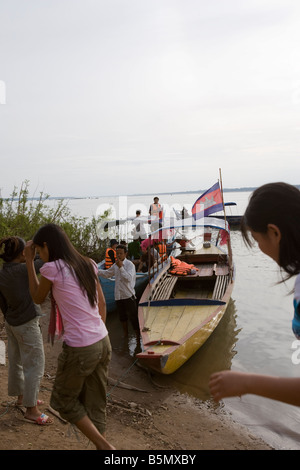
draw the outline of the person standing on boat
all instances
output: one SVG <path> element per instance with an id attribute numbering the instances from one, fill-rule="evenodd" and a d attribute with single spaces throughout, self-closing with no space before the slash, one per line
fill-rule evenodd
<path id="1" fill-rule="evenodd" d="M 119 244 L 116 249 L 116 254 L 117 258 L 115 263 L 108 270 L 98 270 L 99 275 L 106 278 L 115 277 L 115 297 L 117 309 L 125 337 L 128 337 L 128 321 L 130 321 L 136 334 L 137 340 L 139 343 L 140 336 L 137 305 L 135 292 L 136 272 L 135 266 L 130 260 L 126 258 L 127 252 L 127 246 Z"/>
<path id="2" fill-rule="evenodd" d="M 16 406 L 24 406 L 26 410 L 24 416 L 26 420 L 41 425 L 50 424 L 54 421 L 38 409 L 41 403 L 38 398 L 40 383 L 44 373 L 44 351 L 43 338 L 38 318 L 42 315 L 40 307 L 34 303 L 30 295 L 28 275 L 24 257 L 25 242 L 21 237 L 12 236 L 0 240 L 0 248 L 4 247 L 3 252 L 0 256 L 4 262 L 3 267 L 0 271 L 0 306 L 5 318 L 5 325 L 8 341 L 8 358 L 9 364 L 8 387 L 8 396 L 17 396 Z M 43 264 L 42 260 L 38 259 L 33 262 L 33 268 L 37 273 Z"/>
<path id="3" fill-rule="evenodd" d="M 149 210 L 149 214 L 151 218 L 151 231 L 153 232 L 157 230 L 162 227 L 163 212 L 163 208 L 159 202 L 159 198 L 158 197 L 154 197 L 154 201 L 150 206 Z"/>
<path id="4" fill-rule="evenodd" d="M 141 212 L 140 210 L 136 210 L 136 217 L 132 222 L 134 226 L 134 228 L 131 232 L 134 240 L 143 240 L 148 237 L 144 226 L 144 222 L 141 216 Z"/>
<path id="5" fill-rule="evenodd" d="M 241 222 L 241 229 L 243 238 L 246 244 L 251 247 L 257 242 L 258 246 L 262 252 L 274 260 L 287 275 L 283 281 L 296 275 L 294 294 L 294 317 L 292 321 L 292 330 L 297 339 L 300 340 L 300 210 L 300 191 L 294 186 L 284 183 L 269 183 L 255 190 L 252 195 Z M 300 377 L 276 377 L 259 374 L 246 373 L 233 371 L 222 371 L 213 374 L 210 379 L 209 384 L 212 395 L 217 402 L 226 397 L 241 396 L 247 394 L 252 394 L 279 401 L 296 406 L 300 406 Z"/>

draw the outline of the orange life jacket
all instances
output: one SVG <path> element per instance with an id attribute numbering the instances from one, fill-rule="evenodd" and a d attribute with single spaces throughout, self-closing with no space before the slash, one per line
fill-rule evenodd
<path id="1" fill-rule="evenodd" d="M 157 204 L 152 203 L 150 207 L 150 215 L 160 219 L 162 219 L 162 207 L 159 203 Z"/>
<path id="2" fill-rule="evenodd" d="M 166 245 L 162 243 L 159 243 L 157 246 L 161 260 L 163 261 L 167 259 Z"/>
<path id="3" fill-rule="evenodd" d="M 170 258 L 171 260 L 171 265 L 169 271 L 169 273 L 174 275 L 183 276 L 190 274 L 192 269 L 194 270 L 198 270 L 193 264 L 189 264 L 183 261 L 177 259 L 171 256 Z"/>
<path id="4" fill-rule="evenodd" d="M 105 258 L 105 268 L 107 269 L 113 265 L 113 263 L 108 253 L 108 252 L 112 250 L 114 253 L 115 261 L 116 259 L 116 251 L 112 249 L 114 248 L 109 247 L 109 248 L 106 249 Z"/>

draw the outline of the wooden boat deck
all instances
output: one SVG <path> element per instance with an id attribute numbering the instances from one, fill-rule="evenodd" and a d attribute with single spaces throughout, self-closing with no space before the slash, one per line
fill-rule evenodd
<path id="1" fill-rule="evenodd" d="M 166 344 L 168 342 L 179 343 L 181 339 L 191 331 L 198 327 L 200 323 L 204 323 L 207 319 L 216 309 L 216 305 L 206 306 L 194 306 L 186 305 L 181 308 L 177 306 L 156 306 L 145 307 L 145 325 L 147 329 L 149 337 L 149 341 L 145 345 L 157 342 L 158 340 L 162 340 Z"/>
<path id="2" fill-rule="evenodd" d="M 195 274 L 184 276 L 176 276 L 166 273 L 154 288 L 148 300 L 140 304 L 144 310 L 144 327 L 148 334 L 149 340 L 145 346 L 157 343 L 161 339 L 165 345 L 169 344 L 178 344 L 182 338 L 201 324 L 205 324 L 218 307 L 224 304 L 221 300 L 228 284 L 228 276 L 229 270 L 227 265 L 223 264 L 208 264 L 195 265 L 198 269 Z"/>

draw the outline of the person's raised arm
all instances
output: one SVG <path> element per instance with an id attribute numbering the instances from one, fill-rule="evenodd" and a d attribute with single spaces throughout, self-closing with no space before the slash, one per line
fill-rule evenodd
<path id="1" fill-rule="evenodd" d="M 106 323 L 106 301 L 100 284 L 98 280 L 97 285 L 98 303 L 98 307 L 99 313 L 104 323 Z"/>
<path id="2" fill-rule="evenodd" d="M 31 296 L 33 300 L 36 304 L 40 304 L 44 301 L 48 294 L 51 288 L 52 282 L 42 276 L 41 276 L 39 280 L 36 274 L 34 263 L 35 253 L 35 248 L 33 243 L 34 242 L 30 241 L 26 244 L 24 252 L 26 260 L 26 264 L 28 273 L 29 283 L 29 288 Z"/>
<path id="3" fill-rule="evenodd" d="M 224 398 L 228 397 L 241 396 L 247 394 L 252 394 L 279 401 L 296 406 L 300 406 L 300 378 L 295 378 L 277 377 L 257 374 L 232 371 L 222 371 L 213 374 L 210 378 L 209 383 L 210 390 L 214 398 L 217 402 Z"/>
<path id="4" fill-rule="evenodd" d="M 133 280 L 136 274 L 136 272 L 134 264 L 131 261 L 130 264 L 127 264 L 127 268 L 125 269 L 123 261 L 122 261 L 117 258 L 116 262 L 115 264 L 119 267 L 121 275 L 121 276 L 123 279 L 123 281 L 130 282 Z"/>
<path id="5" fill-rule="evenodd" d="M 115 274 L 115 269 L 114 265 L 107 269 L 98 269 L 98 275 L 102 276 L 100 277 L 108 278 L 113 277 Z"/>

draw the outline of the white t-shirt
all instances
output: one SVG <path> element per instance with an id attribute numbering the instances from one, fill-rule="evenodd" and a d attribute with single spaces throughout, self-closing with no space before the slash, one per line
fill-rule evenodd
<path id="1" fill-rule="evenodd" d="M 120 300 L 129 298 L 135 295 L 136 270 L 134 264 L 130 260 L 126 259 L 123 262 L 123 266 L 120 268 L 115 264 L 106 270 L 99 270 L 98 272 L 100 276 L 107 278 L 115 277 L 115 300 Z"/>

